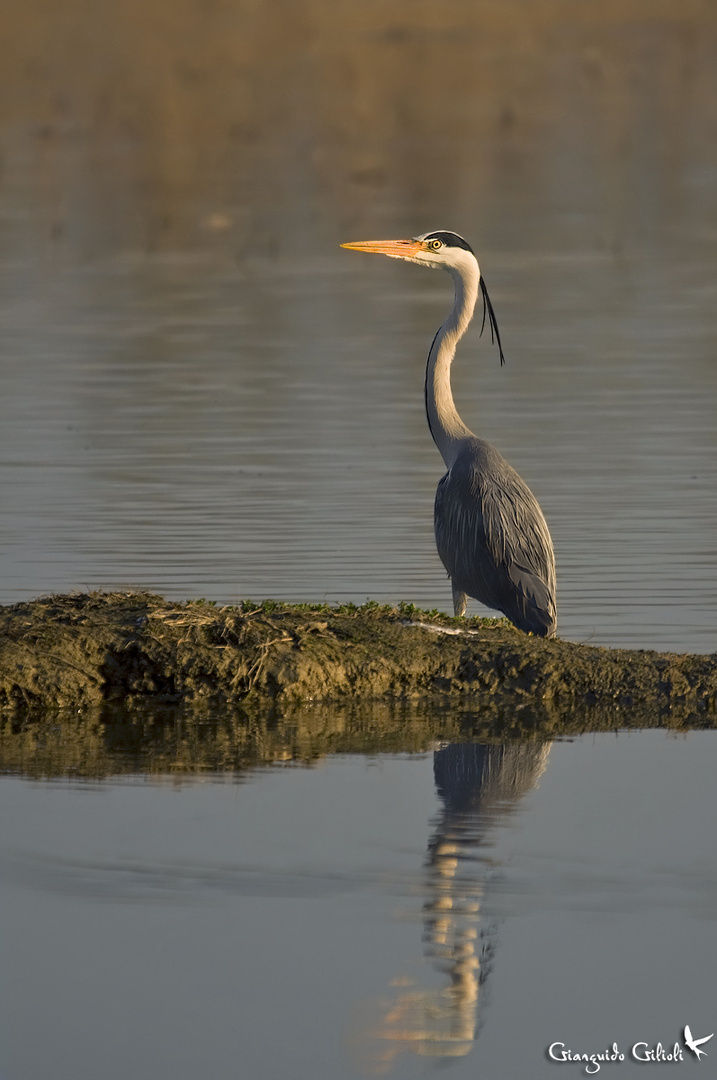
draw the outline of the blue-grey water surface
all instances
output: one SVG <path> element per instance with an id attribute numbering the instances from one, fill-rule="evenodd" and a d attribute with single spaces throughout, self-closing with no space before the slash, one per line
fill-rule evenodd
<path id="1" fill-rule="evenodd" d="M 652 1076 L 650 1068 L 629 1058 L 634 1043 L 682 1047 L 684 1075 L 692 1075 L 694 1059 L 682 1041 L 684 1025 L 698 1038 L 714 1032 L 717 894 L 714 835 L 717 740 L 712 732 L 678 735 L 655 731 L 505 747 L 447 745 L 427 754 L 330 757 L 314 768 L 274 767 L 234 779 L 132 779 L 101 783 L 38 782 L 5 776 L 0 783 L 2 840 L 3 1061 L 10 1080 L 116 1080 L 132 1075 L 181 1080 L 205 1076 L 325 1078 L 388 1075 L 399 1078 L 433 1074 L 438 1065 L 452 1078 L 578 1078 L 582 1064 L 548 1062 L 545 1050 L 558 1040 L 575 1053 L 602 1053 L 615 1042 L 627 1060 L 602 1067 L 602 1077 Z"/>

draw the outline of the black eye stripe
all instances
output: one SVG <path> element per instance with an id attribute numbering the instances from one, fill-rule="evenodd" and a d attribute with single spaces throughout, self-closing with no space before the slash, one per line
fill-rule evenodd
<path id="1" fill-rule="evenodd" d="M 461 237 L 455 233 L 447 231 L 437 231 L 423 238 L 429 242 L 434 239 L 441 241 L 446 247 L 458 247 L 473 253 L 473 251 L 469 244 Z"/>

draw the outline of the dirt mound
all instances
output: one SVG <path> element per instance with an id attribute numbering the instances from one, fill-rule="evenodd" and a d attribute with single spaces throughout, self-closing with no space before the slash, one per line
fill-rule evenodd
<path id="1" fill-rule="evenodd" d="M 509 702 L 577 703 L 684 711 L 714 718 L 717 706 L 717 657 L 606 649 L 525 636 L 503 620 L 457 620 L 407 607 L 292 605 L 273 603 L 219 608 L 201 601 L 174 605 L 157 596 L 138 592 L 51 597 L 0 609 L 0 708 L 21 712 L 122 702 L 125 707 L 155 703 L 197 703 L 230 704 L 268 701 L 283 707 L 293 702 L 346 700 L 350 698 L 419 700 L 438 696 L 457 701 L 474 697 Z"/>

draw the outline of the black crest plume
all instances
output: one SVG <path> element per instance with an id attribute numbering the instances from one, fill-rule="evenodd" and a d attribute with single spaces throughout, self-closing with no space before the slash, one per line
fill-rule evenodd
<path id="1" fill-rule="evenodd" d="M 485 326 L 487 314 L 489 322 L 491 334 L 491 341 L 498 344 L 501 365 L 505 365 L 505 360 L 499 331 L 494 311 L 484 280 L 482 273 L 480 276 L 480 286 L 483 302 L 483 316 L 480 333 L 482 335 Z"/>

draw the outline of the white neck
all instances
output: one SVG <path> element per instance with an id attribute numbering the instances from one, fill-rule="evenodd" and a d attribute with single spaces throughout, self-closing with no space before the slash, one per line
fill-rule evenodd
<path id="1" fill-rule="evenodd" d="M 426 372 L 425 397 L 427 415 L 430 431 L 447 467 L 451 467 L 459 451 L 461 441 L 472 434 L 460 418 L 454 403 L 450 381 L 450 372 L 457 345 L 469 325 L 476 303 L 480 278 L 477 260 L 470 254 L 459 267 L 446 267 L 453 277 L 455 285 L 455 301 L 451 313 L 436 334 L 429 353 Z"/>

